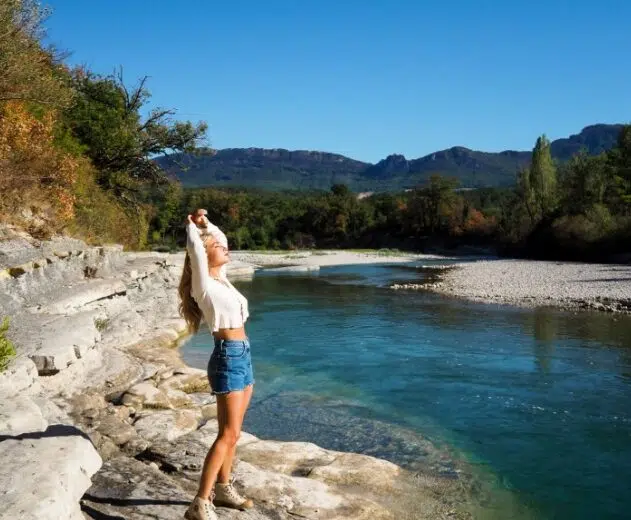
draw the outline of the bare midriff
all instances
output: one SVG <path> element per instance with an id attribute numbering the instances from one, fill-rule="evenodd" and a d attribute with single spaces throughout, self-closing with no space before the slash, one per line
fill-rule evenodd
<path id="1" fill-rule="evenodd" d="M 215 338 L 227 340 L 245 340 L 247 337 L 244 326 L 239 328 L 223 328 L 216 331 L 212 333 Z"/>

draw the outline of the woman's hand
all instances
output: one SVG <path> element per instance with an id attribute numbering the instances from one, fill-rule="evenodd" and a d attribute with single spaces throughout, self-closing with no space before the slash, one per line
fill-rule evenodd
<path id="1" fill-rule="evenodd" d="M 207 210 L 199 208 L 201 209 L 196 209 L 192 215 L 190 213 L 187 217 L 187 223 L 194 223 L 197 227 L 201 227 L 203 228 L 207 227 L 208 219 L 206 218 Z"/>

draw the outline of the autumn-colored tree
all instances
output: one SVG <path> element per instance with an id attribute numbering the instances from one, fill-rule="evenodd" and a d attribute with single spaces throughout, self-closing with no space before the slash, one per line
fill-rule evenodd
<path id="1" fill-rule="evenodd" d="M 0 191 L 3 195 L 0 199 L 0 210 L 5 216 L 9 216 L 28 207 L 36 207 L 51 222 L 57 218 L 60 227 L 74 216 L 74 196 L 73 189 L 80 161 L 71 154 L 60 151 L 55 145 L 55 113 L 49 110 L 41 117 L 36 117 L 26 108 L 24 103 L 13 101 L 0 105 Z"/>

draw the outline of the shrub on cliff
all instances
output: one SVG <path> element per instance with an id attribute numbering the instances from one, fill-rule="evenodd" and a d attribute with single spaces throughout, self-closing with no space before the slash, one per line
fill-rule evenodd
<path id="1" fill-rule="evenodd" d="M 5 317 L 0 327 L 0 372 L 4 371 L 8 365 L 10 361 L 16 354 L 15 348 L 12 343 L 5 335 L 8 330 L 9 326 L 9 318 Z"/>
<path id="2" fill-rule="evenodd" d="M 3 195 L 0 199 L 0 215 L 7 220 L 14 220 L 26 208 L 33 210 L 43 218 L 42 228 L 54 231 L 63 227 L 64 223 L 73 218 L 75 199 L 73 189 L 79 164 L 76 157 L 59 149 L 55 141 L 56 113 L 51 110 L 39 113 L 29 108 L 25 102 L 11 101 L 0 105 L 0 191 Z"/>

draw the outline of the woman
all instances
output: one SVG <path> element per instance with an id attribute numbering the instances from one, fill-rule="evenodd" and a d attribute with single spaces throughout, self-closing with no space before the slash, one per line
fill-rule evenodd
<path id="1" fill-rule="evenodd" d="M 208 364 L 208 375 L 212 394 L 216 395 L 219 432 L 205 459 L 197 495 L 186 512 L 185 518 L 189 520 L 217 520 L 214 504 L 243 510 L 253 507 L 252 501 L 240 495 L 233 486 L 231 478 L 232 464 L 244 417 L 252 396 L 254 382 L 249 341 L 243 326 L 248 317 L 248 301 L 228 280 L 225 273 L 225 266 L 230 261 L 226 237 L 217 226 L 210 223 L 206 217 L 206 210 L 199 209 L 187 218 L 187 250 L 182 278 L 179 286 L 180 312 L 187 322 L 191 332 L 198 332 L 202 319 L 208 324 L 214 338 L 214 349 Z"/>

